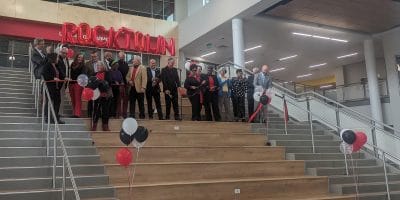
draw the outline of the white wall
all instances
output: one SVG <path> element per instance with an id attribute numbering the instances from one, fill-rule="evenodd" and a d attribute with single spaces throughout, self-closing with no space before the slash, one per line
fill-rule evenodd
<path id="1" fill-rule="evenodd" d="M 344 84 L 359 83 L 361 78 L 366 78 L 367 76 L 366 70 L 365 61 L 364 61 L 356 63 L 343 66 Z M 377 58 L 376 61 L 376 67 L 377 73 L 380 78 L 386 78 L 386 70 L 385 59 L 383 58 Z"/>
<path id="2" fill-rule="evenodd" d="M 399 102 L 400 104 L 399 81 L 399 76 L 396 68 L 395 59 L 395 55 L 400 55 L 400 27 L 394 29 L 383 34 L 382 35 L 383 46 L 386 65 L 387 76 L 389 88 L 390 102 L 390 108 L 392 112 L 392 116 L 393 122 L 396 129 L 400 129 L 400 109 Z"/>
<path id="3" fill-rule="evenodd" d="M 383 122 L 386 124 L 391 125 L 393 124 L 393 120 L 391 116 L 392 116 L 390 108 L 390 103 L 383 103 L 381 104 L 382 106 Z M 368 116 L 372 116 L 370 105 L 364 105 L 360 106 L 354 106 L 350 108 L 354 110 L 356 111 L 367 115 Z"/>
<path id="4" fill-rule="evenodd" d="M 202 8 L 203 8 L 203 0 L 187 0 L 187 16 L 191 16 L 192 15 Z"/>

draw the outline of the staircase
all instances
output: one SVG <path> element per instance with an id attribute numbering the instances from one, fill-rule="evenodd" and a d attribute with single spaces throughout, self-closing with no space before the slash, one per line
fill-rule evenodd
<path id="1" fill-rule="evenodd" d="M 147 127 L 151 132 L 145 146 L 140 150 L 138 159 L 128 168 L 120 167 L 115 160 L 115 152 L 120 148 L 125 146 L 119 140 L 119 131 L 121 127 L 122 120 L 110 120 L 111 132 L 93 132 L 92 136 L 101 158 L 105 165 L 107 173 L 110 177 L 110 182 L 117 190 L 117 197 L 122 200 L 134 199 L 157 200 L 155 199 L 174 200 L 235 199 L 262 200 L 287 200 L 291 199 L 304 200 L 351 200 L 353 196 L 333 196 L 329 194 L 327 177 L 319 176 L 305 176 L 305 166 L 303 161 L 285 160 L 285 147 L 265 147 L 265 134 L 252 134 L 248 123 L 172 121 L 144 120 L 138 120 L 139 125 Z M 135 177 L 132 187 L 129 187 L 128 178 L 129 171 L 134 164 L 137 164 Z M 135 155 L 136 151 L 133 147 L 129 147 Z M 276 117 L 276 114 L 269 114 Z M 90 122 L 86 121 L 89 127 Z"/>
<path id="2" fill-rule="evenodd" d="M 57 153 L 56 188 L 52 189 L 53 143 L 53 131 L 50 132 L 50 152 L 48 157 L 46 151 L 46 135 L 47 125 L 42 132 L 41 118 L 36 118 L 36 111 L 34 108 L 34 95 L 32 95 L 32 85 L 29 81 L 31 77 L 27 71 L 20 69 L 0 68 L 0 74 L 2 77 L 0 80 L 0 199 L 15 200 L 28 200 L 61 199 L 62 163 L 61 148 L 57 148 Z M 115 199 L 115 189 L 109 185 L 109 178 L 101 161 L 96 149 L 92 144 L 92 140 L 85 124 L 81 119 L 74 119 L 64 118 L 66 124 L 60 126 L 75 178 L 81 199 Z M 66 182 L 67 188 L 66 199 L 75 199 L 67 172 L 67 178 Z M 66 117 L 70 115 L 70 107 L 68 106 L 65 112 Z M 50 126 L 51 130 L 53 130 L 55 126 Z"/>
<path id="3" fill-rule="evenodd" d="M 381 161 L 376 159 L 368 153 L 364 152 L 355 153 L 352 155 L 353 163 L 348 155 L 349 176 L 347 175 L 345 165 L 344 156 L 339 149 L 340 139 L 338 135 L 335 131 L 316 123 L 313 124 L 314 129 L 315 149 L 315 153 L 313 153 L 311 134 L 309 123 L 302 123 L 291 120 L 288 125 L 288 134 L 286 135 L 284 129 L 284 123 L 281 117 L 277 118 L 269 118 L 268 138 L 273 146 L 286 146 L 286 158 L 290 160 L 304 160 L 306 169 L 308 175 L 319 176 L 329 176 L 330 191 L 338 194 L 347 195 L 356 193 L 356 188 L 355 179 L 358 179 L 358 188 L 360 195 L 360 200 L 385 200 L 387 198 L 383 165 Z M 400 199 L 400 174 L 399 170 L 392 167 L 387 167 L 389 178 L 391 199 Z M 261 133 L 265 132 L 265 124 L 252 124 L 252 130 Z M 275 111 L 277 116 L 282 113 Z"/>

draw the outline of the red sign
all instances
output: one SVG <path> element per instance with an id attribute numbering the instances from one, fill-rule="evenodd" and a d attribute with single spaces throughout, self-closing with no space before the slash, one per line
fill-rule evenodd
<path id="1" fill-rule="evenodd" d="M 110 48 L 121 49 L 154 54 L 166 55 L 168 50 L 169 55 L 175 56 L 175 38 L 166 39 L 164 36 L 153 37 L 148 34 L 144 34 L 140 31 L 136 31 L 123 27 L 116 30 L 112 27 L 107 30 L 102 26 L 91 27 L 86 23 L 79 24 L 78 26 L 72 23 L 64 23 L 62 26 L 62 31 L 61 33 L 62 37 L 61 42 L 63 43 L 76 44 L 86 46 L 95 46 L 101 48 Z"/>

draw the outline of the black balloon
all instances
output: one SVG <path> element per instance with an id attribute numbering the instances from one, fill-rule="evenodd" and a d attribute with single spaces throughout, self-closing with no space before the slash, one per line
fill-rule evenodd
<path id="1" fill-rule="evenodd" d="M 107 92 L 110 88 L 110 87 L 107 81 L 102 80 L 100 81 L 99 82 L 98 87 L 100 91 L 101 92 Z"/>
<path id="2" fill-rule="evenodd" d="M 131 138 L 131 136 L 125 133 L 123 129 L 121 129 L 120 132 L 120 137 L 121 143 L 122 141 L 125 145 L 129 145 L 133 140 L 133 138 Z"/>
<path id="3" fill-rule="evenodd" d="M 148 129 L 142 126 L 138 126 L 137 130 L 136 131 L 133 135 L 134 139 L 140 143 L 145 142 L 148 137 L 149 132 Z"/>
<path id="4" fill-rule="evenodd" d="M 96 76 L 92 76 L 90 77 L 89 78 L 88 83 L 87 87 L 88 87 L 94 90 L 95 89 L 97 89 L 99 85 L 99 81 Z"/>
<path id="5" fill-rule="evenodd" d="M 342 137 L 343 141 L 347 143 L 348 144 L 352 144 L 354 143 L 356 139 L 356 135 L 354 131 L 350 130 L 347 130 L 342 133 Z"/>
<path id="6" fill-rule="evenodd" d="M 263 95 L 260 97 L 260 101 L 263 105 L 267 105 L 269 101 L 269 97 L 267 95 Z"/>

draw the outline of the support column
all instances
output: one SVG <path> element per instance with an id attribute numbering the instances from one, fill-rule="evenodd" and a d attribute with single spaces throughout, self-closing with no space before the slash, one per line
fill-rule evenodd
<path id="1" fill-rule="evenodd" d="M 243 28 L 243 20 L 238 18 L 236 18 L 232 20 L 232 30 L 233 50 L 233 58 L 234 58 L 233 62 L 238 65 L 242 67 L 246 66 L 245 65 L 244 56 L 244 47 Z M 235 73 L 236 69 L 231 69 L 231 76 L 233 72 L 234 75 Z"/>
<path id="2" fill-rule="evenodd" d="M 382 122 L 383 122 L 382 111 L 381 103 L 380 99 L 380 95 L 377 76 L 376 69 L 376 61 L 375 57 L 374 44 L 372 39 L 366 39 L 364 42 L 364 51 L 366 67 L 368 83 L 369 93 L 370 102 L 372 117 L 376 120 Z"/>

